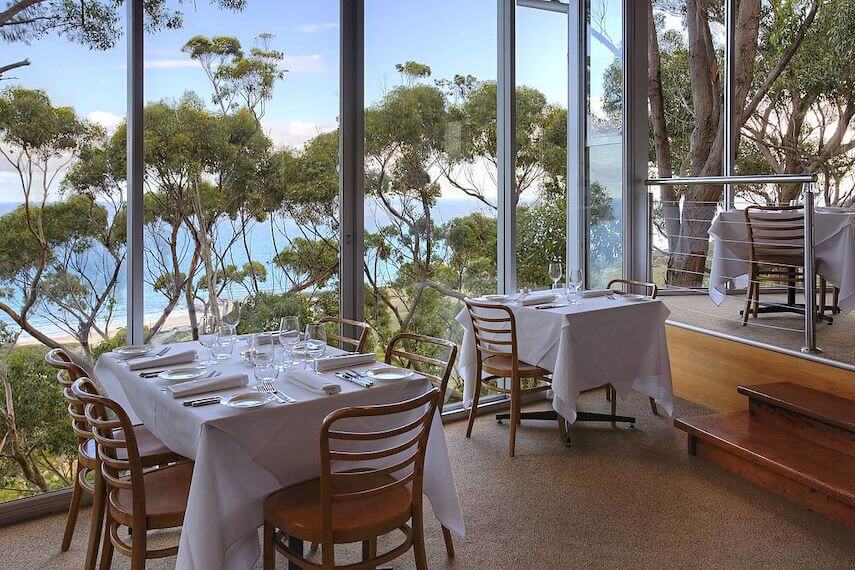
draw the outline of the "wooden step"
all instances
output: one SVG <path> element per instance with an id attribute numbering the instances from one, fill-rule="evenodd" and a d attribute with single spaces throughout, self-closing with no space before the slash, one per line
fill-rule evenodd
<path id="1" fill-rule="evenodd" d="M 749 397 L 749 411 L 754 421 L 783 432 L 793 434 L 848 455 L 855 456 L 855 401 L 844 398 L 788 382 L 779 382 L 766 384 L 738 387 L 738 392 Z"/>
<path id="2" fill-rule="evenodd" d="M 676 426 L 689 434 L 689 452 L 723 467 L 757 484 L 787 497 L 791 500 L 855 529 L 855 458 L 838 452 L 788 432 L 784 432 L 752 420 L 749 412 L 733 413 L 674 420 Z"/>

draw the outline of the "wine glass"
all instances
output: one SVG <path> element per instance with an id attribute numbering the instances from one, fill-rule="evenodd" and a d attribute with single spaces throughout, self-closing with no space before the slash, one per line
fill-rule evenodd
<path id="1" fill-rule="evenodd" d="M 306 328 L 305 335 L 305 349 L 308 357 L 312 358 L 313 362 L 313 370 L 317 374 L 317 361 L 322 357 L 326 350 L 327 344 L 327 339 L 324 325 L 320 323 L 309 323 Z"/>
<path id="2" fill-rule="evenodd" d="M 574 305 L 580 303 L 578 296 L 578 293 L 582 286 L 583 282 L 583 272 L 579 269 L 568 270 L 567 276 L 568 288 L 568 302 Z"/>
<path id="3" fill-rule="evenodd" d="M 552 287 L 553 291 L 557 290 L 559 282 L 563 274 L 563 268 L 561 263 L 557 260 L 553 260 L 548 267 L 548 274 L 553 283 Z"/>
<path id="4" fill-rule="evenodd" d="M 217 333 L 215 342 L 210 347 L 212 355 L 215 360 L 225 360 L 231 357 L 234 349 L 235 339 L 230 325 L 222 324 L 217 327 Z"/>
<path id="5" fill-rule="evenodd" d="M 275 346 L 273 333 L 268 332 L 256 333 L 251 338 L 251 361 L 254 365 L 260 362 L 264 363 L 268 361 L 274 362 L 275 358 Z"/>
<path id="6" fill-rule="evenodd" d="M 208 349 L 210 356 L 209 360 L 200 362 L 200 365 L 209 366 L 219 364 L 214 358 L 212 346 L 217 342 L 219 322 L 215 313 L 209 306 L 205 311 L 199 324 L 198 331 L 198 339 L 201 344 Z"/>
<path id="7" fill-rule="evenodd" d="M 287 367 L 293 363 L 293 354 L 294 348 L 300 340 L 299 318 L 295 316 L 288 316 L 280 318 L 279 337 L 279 341 L 283 349 L 284 356 L 283 361 L 283 367 Z"/>
<path id="8" fill-rule="evenodd" d="M 230 327 L 232 335 L 236 334 L 238 324 L 240 323 L 241 313 L 241 302 L 233 299 L 230 294 L 228 299 L 221 301 L 221 316 L 223 323 Z"/>

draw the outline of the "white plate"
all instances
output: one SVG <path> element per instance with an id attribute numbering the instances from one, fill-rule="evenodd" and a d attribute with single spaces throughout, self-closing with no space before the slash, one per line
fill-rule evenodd
<path id="1" fill-rule="evenodd" d="M 412 377 L 414 373 L 408 369 L 392 367 L 379 367 L 368 370 L 363 374 L 376 382 L 393 382 L 406 380 Z"/>
<path id="2" fill-rule="evenodd" d="M 499 294 L 488 294 L 490 295 L 485 295 L 481 298 L 485 299 L 489 301 L 506 301 L 510 299 L 511 298 L 507 295 Z"/>
<path id="3" fill-rule="evenodd" d="M 124 357 L 136 357 L 148 354 L 153 348 L 151 345 L 125 345 L 127 346 L 118 347 L 113 350 L 113 352 Z"/>
<path id="4" fill-rule="evenodd" d="M 171 381 L 187 381 L 199 379 L 209 373 L 209 370 L 203 366 L 192 366 L 194 367 L 189 367 L 170 369 L 164 371 L 157 375 L 158 377 L 164 380 Z"/>
<path id="5" fill-rule="evenodd" d="M 650 300 L 652 299 L 649 297 L 637 294 L 624 294 L 619 297 L 622 299 L 631 302 L 638 302 Z"/>
<path id="6" fill-rule="evenodd" d="M 223 396 L 220 401 L 221 405 L 234 408 L 254 408 L 263 406 L 273 401 L 274 399 L 273 395 L 265 392 L 248 392 L 229 396 Z"/>

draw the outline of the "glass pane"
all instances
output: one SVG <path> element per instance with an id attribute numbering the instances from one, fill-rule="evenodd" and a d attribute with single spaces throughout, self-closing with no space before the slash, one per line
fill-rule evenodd
<path id="1" fill-rule="evenodd" d="M 567 223 L 567 108 L 568 86 L 568 19 L 566 13 L 519 7 L 517 11 L 517 156 L 517 283 L 520 288 L 541 289 L 553 285 L 548 272 L 550 261 L 557 261 L 563 265 L 566 259 Z"/>
<path id="2" fill-rule="evenodd" d="M 496 292 L 496 271 L 496 2 L 492 0 L 422 2 L 418 1 L 368 0 L 365 5 L 365 149 L 366 315 L 383 345 L 400 330 L 460 341 L 462 330 L 453 318 L 462 308 L 461 296 Z M 463 387 L 453 379 L 447 397 L 458 401 Z"/>
<path id="3" fill-rule="evenodd" d="M 649 37 L 650 61 L 649 76 L 651 170 L 654 176 L 665 178 L 676 176 L 706 176 L 722 174 L 723 141 L 720 135 L 722 115 L 725 32 L 723 23 L 723 2 L 704 3 L 705 10 L 696 10 L 700 3 L 680 1 L 655 1 L 653 5 L 654 34 Z M 674 288 L 702 288 L 709 246 L 707 231 L 723 196 L 723 187 L 711 186 L 654 188 L 653 274 L 657 283 Z"/>
<path id="4" fill-rule="evenodd" d="M 145 171 L 146 182 L 145 273 L 145 320 L 147 337 L 161 343 L 191 338 L 205 311 L 217 312 L 218 303 L 232 299 L 242 304 L 237 333 L 276 330 L 281 316 L 296 315 L 304 322 L 326 314 L 338 314 L 338 157 L 339 67 L 338 1 L 324 0 L 311 3 L 247 3 L 237 21 L 232 13 L 200 3 L 186 28 L 161 34 L 157 42 L 148 42 L 146 50 Z"/>
<path id="5" fill-rule="evenodd" d="M 586 42 L 588 67 L 587 74 L 585 173 L 587 244 L 587 285 L 592 288 L 605 287 L 610 280 L 621 276 L 622 270 L 623 133 L 622 44 L 622 2 L 618 0 L 591 0 L 588 5 Z"/>
<path id="6" fill-rule="evenodd" d="M 0 35 L 0 67 L 11 66 L 0 75 L 0 308 L 0 417 L 0 503 L 70 486 L 73 482 L 77 442 L 72 431 L 60 385 L 53 370 L 43 361 L 49 347 L 64 346 L 83 365 L 90 368 L 98 354 L 124 339 L 125 304 L 123 167 L 109 151 L 112 139 L 125 143 L 119 126 L 125 113 L 123 8 L 112 4 L 103 7 L 106 18 L 116 17 L 115 23 L 83 37 L 71 16 L 67 25 L 45 27 L 5 22 Z M 75 3 L 59 3 L 50 10 L 72 13 L 80 7 Z M 19 21 L 30 20 L 35 14 L 34 9 L 19 13 Z"/>

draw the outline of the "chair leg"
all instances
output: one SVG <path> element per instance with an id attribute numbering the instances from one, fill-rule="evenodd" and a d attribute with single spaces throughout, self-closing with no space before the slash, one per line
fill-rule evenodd
<path id="1" fill-rule="evenodd" d="M 615 416 L 617 412 L 617 396 L 615 388 L 610 384 L 608 389 L 609 389 L 611 393 L 611 397 L 610 401 L 611 407 L 611 416 Z M 616 421 L 611 422 L 612 427 L 616 427 Z"/>
<path id="2" fill-rule="evenodd" d="M 819 310 L 818 314 L 821 316 L 825 314 L 827 307 L 826 299 L 827 295 L 827 283 L 824 278 L 820 277 L 819 281 L 820 285 L 819 290 L 819 302 L 818 306 Z"/>
<path id="3" fill-rule="evenodd" d="M 102 477 L 100 473 L 100 468 L 95 468 L 95 483 L 93 497 L 93 505 L 91 511 L 90 529 L 86 555 L 85 566 L 85 570 L 94 570 L 96 566 L 99 545 L 101 538 L 102 529 L 104 524 L 105 496 L 105 485 Z"/>
<path id="4" fill-rule="evenodd" d="M 265 522 L 263 526 L 263 555 L 263 570 L 275 570 L 275 557 L 276 551 L 274 545 L 274 534 L 275 530 L 272 524 Z"/>
<path id="5" fill-rule="evenodd" d="M 480 369 L 479 374 L 475 389 L 472 405 L 470 412 L 466 434 L 466 438 L 470 438 L 477 413 L 477 408 L 480 396 L 482 386 L 482 382 L 480 378 Z"/>
<path id="6" fill-rule="evenodd" d="M 145 528 L 144 528 L 134 530 L 131 536 L 132 540 L 131 570 L 144 570 L 146 565 L 147 541 L 147 533 Z"/>
<path id="7" fill-rule="evenodd" d="M 428 568 L 426 557 L 423 526 L 423 515 L 421 505 L 414 504 L 412 520 L 412 540 L 414 553 L 415 563 L 417 570 L 427 570 Z"/>
<path id="8" fill-rule="evenodd" d="M 512 386 L 510 408 L 510 417 L 509 454 L 510 457 L 514 457 L 515 453 L 515 441 L 520 411 L 519 405 L 520 383 L 519 379 L 512 379 Z"/>
<path id="9" fill-rule="evenodd" d="M 362 541 L 362 561 L 367 562 L 373 559 L 377 556 L 377 538 Z M 375 566 L 369 565 L 369 570 L 374 570 Z"/>
<path id="10" fill-rule="evenodd" d="M 101 551 L 100 570 L 109 570 L 112 564 L 113 550 L 113 546 L 111 538 L 111 527 L 113 523 L 110 513 L 106 511 L 103 534 L 103 543 Z"/>
<path id="11" fill-rule="evenodd" d="M 450 530 L 443 525 L 442 529 L 444 541 L 448 557 L 452 559 L 455 555 L 455 553 L 452 534 L 451 534 Z"/>
<path id="12" fill-rule="evenodd" d="M 747 326 L 748 321 L 752 306 L 754 285 L 754 280 L 752 279 L 749 283 L 747 292 L 746 293 L 746 301 L 745 306 L 743 312 L 743 326 Z"/>
<path id="13" fill-rule="evenodd" d="M 82 485 L 79 480 L 83 468 L 78 461 L 75 471 L 73 489 L 65 529 L 61 546 L 61 551 L 64 552 L 69 549 L 73 536 L 79 512 L 81 497 L 83 490 Z"/>
<path id="14" fill-rule="evenodd" d="M 558 413 L 557 418 L 559 428 L 559 432 L 562 442 L 567 442 L 566 426 L 564 418 Z"/>
<path id="15" fill-rule="evenodd" d="M 841 312 L 839 304 L 839 299 L 840 291 L 839 287 L 834 286 L 832 289 L 832 314 L 838 314 Z"/>
<path id="16" fill-rule="evenodd" d="M 653 397 L 649 397 L 649 400 L 652 412 L 654 415 L 658 415 L 658 410 L 655 399 Z"/>
<path id="17" fill-rule="evenodd" d="M 754 288 L 753 316 L 756 320 L 759 316 L 760 298 L 760 282 L 756 282 Z"/>

